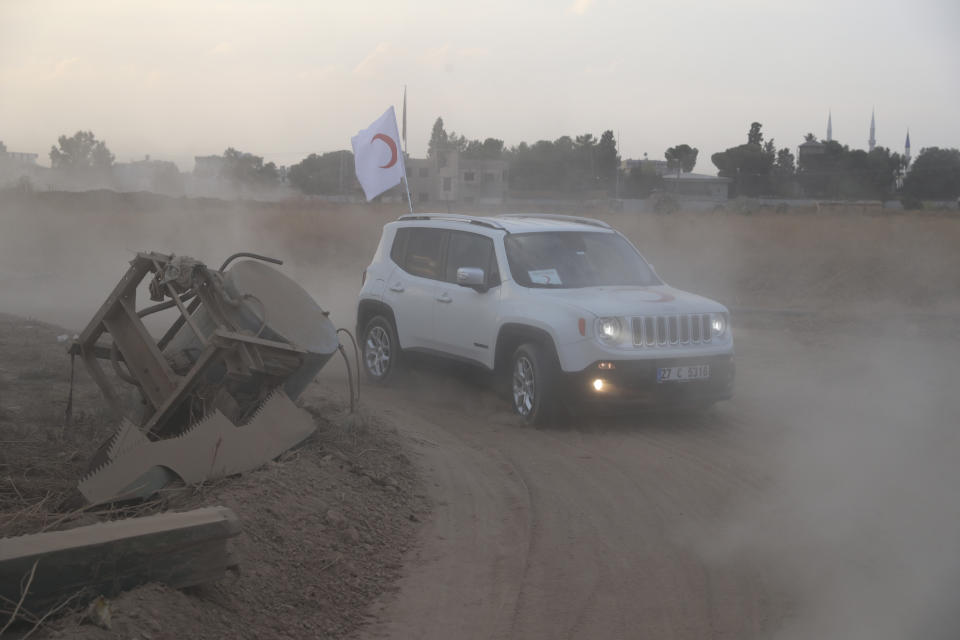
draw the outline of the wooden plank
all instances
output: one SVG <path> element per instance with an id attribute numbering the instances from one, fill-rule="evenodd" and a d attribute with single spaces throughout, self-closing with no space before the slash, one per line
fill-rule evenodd
<path id="1" fill-rule="evenodd" d="M 180 377 L 176 390 L 167 397 L 143 427 L 144 433 L 162 433 L 164 427 L 169 427 L 168 421 L 193 388 L 206 372 L 209 366 L 217 361 L 216 357 L 220 354 L 222 348 L 210 343 L 201 353 L 191 368 L 185 376 Z"/>
<path id="2" fill-rule="evenodd" d="M 101 390 L 114 416 L 119 419 L 124 416 L 123 406 L 117 393 L 110 381 L 107 378 L 95 354 L 88 352 L 82 353 L 82 359 L 87 367 L 89 373 Z"/>
<path id="3" fill-rule="evenodd" d="M 109 360 L 112 358 L 110 346 L 98 342 L 93 348 L 88 348 L 86 351 L 98 359 Z M 68 348 L 68 354 L 73 355 L 83 355 L 79 342 L 73 342 Z M 116 355 L 118 361 L 124 362 L 123 354 L 118 351 Z"/>
<path id="4" fill-rule="evenodd" d="M 158 348 L 162 351 L 173 338 L 179 330 L 186 322 L 186 317 L 181 314 L 157 343 Z M 195 295 L 186 309 L 188 315 L 194 313 L 201 303 L 201 299 Z"/>
<path id="5" fill-rule="evenodd" d="M 135 290 L 145 275 L 149 272 L 152 262 L 139 253 L 131 262 L 130 267 L 98 310 L 85 329 L 80 334 L 79 342 L 86 347 L 92 347 L 103 332 L 104 328 L 102 324 L 103 319 L 110 311 L 121 297 L 125 296 L 130 290 Z"/>
<path id="6" fill-rule="evenodd" d="M 136 378 L 144 394 L 156 409 L 176 390 L 177 377 L 158 348 L 141 320 L 137 315 L 131 298 L 124 297 L 119 299 L 112 309 L 104 316 L 102 322 L 123 355 L 130 374 Z"/>
<path id="7" fill-rule="evenodd" d="M 230 341 L 242 342 L 248 344 L 287 354 L 296 355 L 304 355 L 308 353 L 307 351 L 289 344 L 224 330 L 222 329 L 216 329 L 213 333 L 214 338 L 222 338 L 221 342 L 225 345 L 229 345 Z"/>
<path id="8" fill-rule="evenodd" d="M 108 597 L 146 582 L 159 582 L 178 588 L 216 580 L 229 568 L 236 564 L 227 547 L 226 540 L 239 534 L 241 530 L 237 516 L 227 507 L 208 507 L 186 512 L 164 514 L 92 525 L 71 530 L 0 539 L 0 596 L 16 602 L 21 598 L 21 586 L 36 561 L 37 567 L 23 606 L 29 611 L 41 612 L 82 591 L 84 600 L 101 594 Z"/>

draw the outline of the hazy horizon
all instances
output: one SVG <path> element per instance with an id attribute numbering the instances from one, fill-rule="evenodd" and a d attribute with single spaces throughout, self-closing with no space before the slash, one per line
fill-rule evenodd
<path id="1" fill-rule="evenodd" d="M 833 111 L 833 138 L 856 149 L 867 147 L 871 109 L 876 111 L 877 144 L 901 152 L 908 127 L 914 155 L 924 146 L 960 147 L 960 127 L 952 108 L 960 98 L 959 5 L 947 2 L 808 3 L 772 6 L 758 0 L 652 5 L 602 0 L 464 5 L 425 1 L 406 7 L 384 2 L 337 4 L 282 2 L 24 2 L 13 0 L 0 6 L 0 134 L 9 151 L 36 152 L 44 165 L 58 136 L 91 129 L 122 162 L 144 158 L 167 159 L 190 171 L 195 155 L 219 154 L 231 146 L 286 166 L 310 154 L 349 148 L 349 138 L 392 104 L 400 111 L 403 86 L 408 85 L 408 152 L 423 157 L 434 119 L 443 117 L 447 129 L 474 138 L 499 137 L 508 146 L 613 129 L 622 157 L 662 159 L 665 148 L 684 142 L 700 149 L 696 172 L 715 173 L 710 154 L 744 142 L 751 121 L 761 121 L 766 139 L 795 150 L 807 131 L 824 138 L 828 111 Z"/>

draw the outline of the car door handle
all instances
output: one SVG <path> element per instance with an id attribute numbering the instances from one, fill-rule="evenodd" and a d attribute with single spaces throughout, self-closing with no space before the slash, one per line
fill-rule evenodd
<path id="1" fill-rule="evenodd" d="M 435 298 L 439 302 L 446 303 L 450 303 L 454 300 L 450 297 L 448 293 L 445 292 Z"/>
<path id="2" fill-rule="evenodd" d="M 396 283 L 395 283 L 389 287 L 390 290 L 396 292 L 402 292 L 405 290 L 402 284 L 403 283 L 398 282 Z"/>

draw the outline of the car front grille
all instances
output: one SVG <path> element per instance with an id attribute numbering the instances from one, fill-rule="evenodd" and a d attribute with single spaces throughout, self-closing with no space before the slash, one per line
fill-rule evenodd
<path id="1" fill-rule="evenodd" d="M 640 347 L 658 347 L 693 344 L 708 344 L 712 342 L 711 320 L 709 312 L 702 314 L 688 314 L 633 317 L 632 321 L 633 341 L 634 345 Z"/>

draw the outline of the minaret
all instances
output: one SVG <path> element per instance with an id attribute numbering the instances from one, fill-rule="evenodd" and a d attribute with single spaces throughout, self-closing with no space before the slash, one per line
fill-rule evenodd
<path id="1" fill-rule="evenodd" d="M 870 135 L 868 143 L 869 151 L 873 151 L 876 145 L 875 134 L 875 119 L 874 110 L 872 110 L 871 117 L 870 131 Z"/>
<path id="2" fill-rule="evenodd" d="M 828 111 L 828 121 L 826 133 L 826 142 L 832 141 L 832 111 Z"/>
<path id="3" fill-rule="evenodd" d="M 909 128 L 906 135 L 904 151 L 904 157 L 905 165 L 909 166 L 911 158 L 911 146 L 909 132 Z"/>

